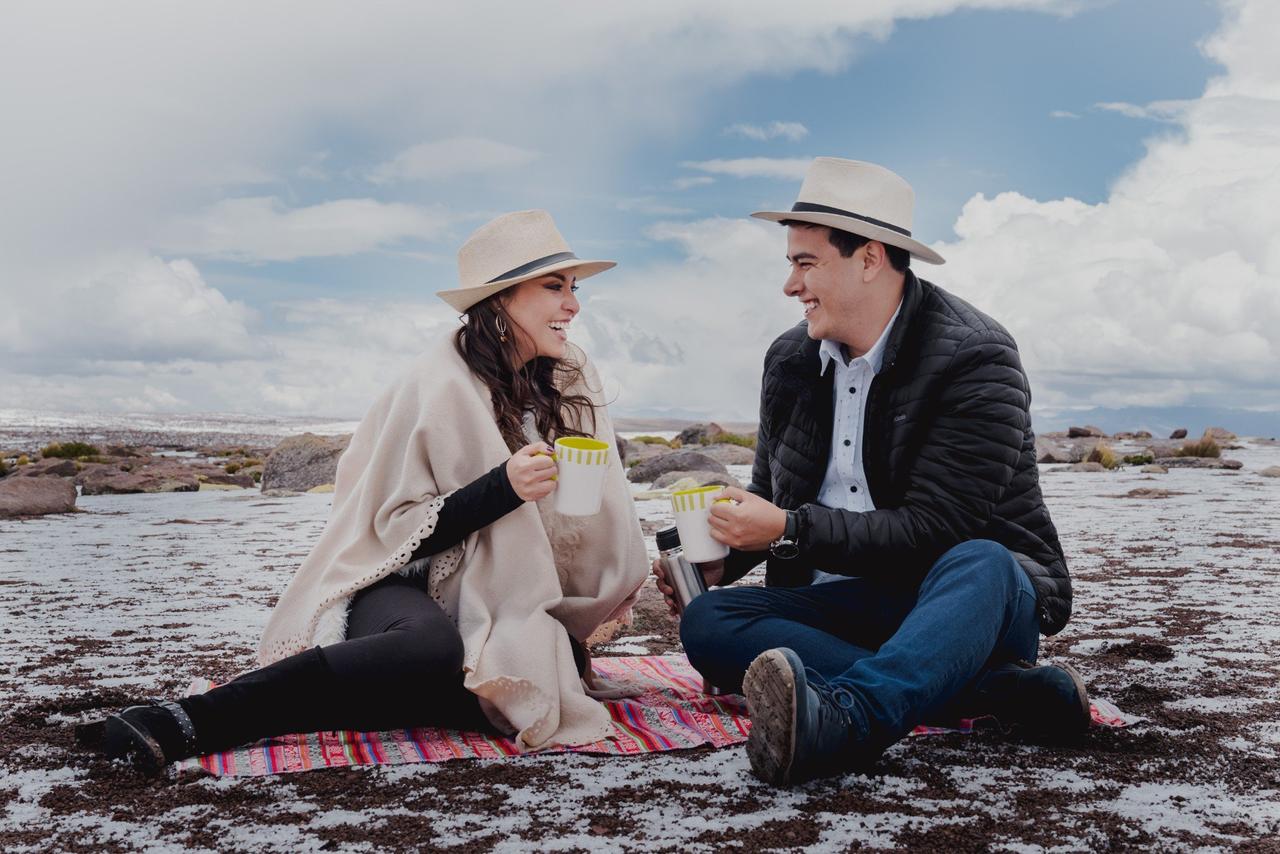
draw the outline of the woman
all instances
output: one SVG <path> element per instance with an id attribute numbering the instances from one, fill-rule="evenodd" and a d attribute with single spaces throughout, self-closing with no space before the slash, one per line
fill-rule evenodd
<path id="1" fill-rule="evenodd" d="M 589 518 L 561 516 L 552 507 L 556 468 L 548 442 L 562 436 L 591 435 L 615 443 L 597 375 L 580 350 L 567 343 L 566 329 L 579 310 L 576 281 L 613 267 L 613 262 L 579 260 L 569 249 L 546 211 L 527 211 L 501 216 L 475 232 L 458 252 L 461 287 L 437 294 L 465 316 L 462 327 L 425 356 L 373 404 L 339 462 L 330 518 L 319 541 L 279 600 L 261 640 L 258 669 L 202 695 L 127 710 L 80 729 L 80 738 L 153 774 L 173 761 L 284 733 L 339 729 L 371 730 L 424 725 L 493 728 L 512 734 L 524 749 L 596 741 L 614 732 L 609 714 L 583 687 L 590 674 L 582 642 L 600 624 L 625 609 L 648 572 L 645 548 L 620 461 L 611 460 L 601 513 Z"/>

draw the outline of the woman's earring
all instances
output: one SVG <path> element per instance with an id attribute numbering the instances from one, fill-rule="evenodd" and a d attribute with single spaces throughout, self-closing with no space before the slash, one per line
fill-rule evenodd
<path id="1" fill-rule="evenodd" d="M 507 342 L 507 327 L 505 322 L 499 314 L 495 319 L 495 325 L 499 335 L 500 342 L 505 343 Z"/>

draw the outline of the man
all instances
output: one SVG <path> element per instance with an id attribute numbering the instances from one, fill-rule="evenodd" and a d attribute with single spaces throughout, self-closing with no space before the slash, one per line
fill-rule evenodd
<path id="1" fill-rule="evenodd" d="M 1063 552 L 1039 489 L 1027 383 L 1013 339 L 999 324 L 962 300 L 913 275 L 910 258 L 941 265 L 943 258 L 910 236 L 914 193 L 905 180 L 881 166 L 833 157 L 814 161 L 791 211 L 753 214 L 786 225 L 791 272 L 783 291 L 801 302 L 806 320 L 776 339 L 765 357 L 757 448 L 750 487 L 724 491 L 735 503 L 717 503 L 712 518 L 713 536 L 733 549 L 725 561 L 701 567 L 709 584 L 729 584 L 767 558 L 766 586 L 716 589 L 693 601 L 682 618 L 681 636 L 690 660 L 713 685 L 744 690 L 754 722 L 747 749 L 755 774 L 780 785 L 872 766 L 885 748 L 927 719 L 991 714 L 1036 736 L 1063 736 L 1084 731 L 1090 720 L 1086 687 L 1071 668 L 1034 667 L 1040 635 L 1058 632 L 1070 616 L 1071 588 Z M 655 565 L 663 593 L 671 591 Z"/>

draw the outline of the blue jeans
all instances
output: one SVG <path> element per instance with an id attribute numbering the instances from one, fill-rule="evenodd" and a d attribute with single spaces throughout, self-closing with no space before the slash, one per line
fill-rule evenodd
<path id="1" fill-rule="evenodd" d="M 731 587 L 710 591 L 691 602 L 681 621 L 681 638 L 690 661 L 712 685 L 739 692 L 746 669 L 759 653 L 777 647 L 791 647 L 810 670 L 853 697 L 852 713 L 863 738 L 889 745 L 924 721 L 939 720 L 950 703 L 988 667 L 1019 659 L 1034 663 L 1040 645 L 1036 595 L 1025 572 L 1006 548 L 992 541 L 974 540 L 955 546 L 938 559 L 916 590 L 862 577 L 799 588 Z"/>

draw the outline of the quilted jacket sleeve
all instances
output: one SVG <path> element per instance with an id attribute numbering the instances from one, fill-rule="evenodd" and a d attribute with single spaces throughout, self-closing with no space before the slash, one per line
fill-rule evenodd
<path id="1" fill-rule="evenodd" d="M 807 504 L 808 528 L 802 543 L 811 562 L 829 572 L 848 575 L 889 574 L 904 581 L 918 581 L 937 557 L 958 543 L 975 537 L 983 530 L 1014 475 L 1029 418 L 1029 389 L 1014 342 L 1002 329 L 973 330 L 958 346 L 944 370 L 944 387 L 910 467 L 901 507 L 856 513 Z"/>

